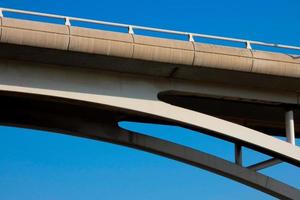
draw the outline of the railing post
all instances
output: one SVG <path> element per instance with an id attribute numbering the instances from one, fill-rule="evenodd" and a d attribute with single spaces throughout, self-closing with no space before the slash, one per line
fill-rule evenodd
<path id="1" fill-rule="evenodd" d="M 132 26 L 128 26 L 128 33 L 130 34 L 134 34 L 133 27 Z"/>
<path id="2" fill-rule="evenodd" d="M 66 17 L 65 20 L 65 25 L 67 26 L 71 26 L 70 20 L 69 17 Z"/>
<path id="3" fill-rule="evenodd" d="M 246 48 L 248 49 L 252 49 L 251 44 L 248 40 L 246 43 Z"/>
<path id="4" fill-rule="evenodd" d="M 295 145 L 295 138 L 294 121 L 293 110 L 290 110 L 286 112 L 285 115 L 286 133 L 287 141 L 293 145 Z"/>
<path id="5" fill-rule="evenodd" d="M 194 38 L 192 34 L 188 34 L 188 38 L 190 42 L 194 42 Z"/>

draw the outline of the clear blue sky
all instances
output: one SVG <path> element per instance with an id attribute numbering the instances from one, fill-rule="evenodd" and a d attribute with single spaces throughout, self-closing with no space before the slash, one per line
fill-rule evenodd
<path id="1" fill-rule="evenodd" d="M 58 134 L 8 127 L 0 127 L 0 200 L 26 199 L 30 200 L 45 199 L 70 199 L 74 200 L 85 199 L 124 199 L 137 200 L 144 199 L 151 200 L 170 199 L 177 200 L 190 199 L 274 199 L 269 196 L 248 187 L 211 173 L 171 160 L 154 155 L 110 144 Z M 140 25 L 218 35 L 294 45 L 300 46 L 300 0 L 283 1 L 275 0 L 264 1 L 260 0 L 244 1 L 237 0 L 183 1 L 170 0 L 160 1 L 131 1 L 61 0 L 57 1 L 49 0 L 1 0 L 0 6 L 4 7 L 44 12 Z M 232 161 L 233 145 L 201 134 L 175 127 L 123 123 L 122 126 L 148 134 L 185 144 L 222 157 Z M 261 172 L 300 188 L 300 169 L 287 164 L 282 164 Z M 268 157 L 249 150 L 245 150 L 245 163 L 250 164 Z"/>

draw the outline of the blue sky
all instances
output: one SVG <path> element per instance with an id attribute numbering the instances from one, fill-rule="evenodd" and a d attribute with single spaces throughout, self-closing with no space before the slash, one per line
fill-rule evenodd
<path id="1" fill-rule="evenodd" d="M 6 200 L 21 199 L 98 199 L 171 199 L 175 200 L 180 199 L 272 199 L 274 198 L 248 187 L 211 173 L 171 160 L 150 154 L 115 145 L 58 134 L 8 127 L 0 127 L 0 199 Z M 0 0 L 0 6 L 4 7 L 52 13 L 87 18 L 186 31 L 256 40 L 300 46 L 300 28 L 299 24 L 300 14 L 300 1 L 295 0 L 283 1 L 276 0 L 228 1 L 215 0 L 205 1 L 178 1 L 174 0 L 156 1 L 128 1 L 62 0 L 58 1 L 44 0 Z M 233 144 L 229 143 L 181 128 L 155 125 L 122 123 L 124 127 L 194 147 L 232 161 Z M 299 169 L 287 164 L 281 164 L 275 167 L 261 171 L 266 174 L 300 188 L 300 176 Z M 245 149 L 245 163 L 249 164 L 268 158 L 256 152 Z"/>

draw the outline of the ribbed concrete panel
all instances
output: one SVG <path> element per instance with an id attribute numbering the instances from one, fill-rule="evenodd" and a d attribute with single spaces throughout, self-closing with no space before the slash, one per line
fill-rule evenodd
<path id="1" fill-rule="evenodd" d="M 69 31 L 67 26 L 45 23 L 28 21 L 26 20 L 19 20 L 8 18 L 2 18 L 2 33 L 1 42 L 15 44 L 49 48 L 66 50 L 68 45 L 69 39 Z"/>
<path id="2" fill-rule="evenodd" d="M 131 58 L 133 53 L 133 39 L 131 35 L 121 33 L 106 31 L 97 30 L 84 28 L 74 27 L 70 27 L 70 41 L 69 50 L 74 51 L 90 53 L 97 54 L 105 55 L 122 57 Z"/>
<path id="3" fill-rule="evenodd" d="M 300 77 L 300 57 L 298 56 L 294 56 L 286 54 L 279 54 L 267 52 L 257 51 L 253 51 L 254 61 L 252 72 L 259 73 L 274 75 L 281 76 L 295 77 L 298 78 Z"/>
<path id="4" fill-rule="evenodd" d="M 175 40 L 164 39 L 149 37 L 140 36 L 134 35 L 134 54 L 133 58 L 152 61 L 169 63 L 176 64 L 192 65 L 194 57 L 194 48 L 192 42 L 187 42 Z"/>
<path id="5" fill-rule="evenodd" d="M 67 50 L 89 54 L 93 54 L 113 56 L 111 59 L 120 58 L 133 58 L 137 60 L 129 60 L 128 71 L 142 73 L 149 74 L 153 69 L 154 64 L 161 65 L 159 70 L 156 69 L 160 76 L 164 76 L 179 77 L 178 74 L 183 73 L 187 75 L 186 70 L 192 68 L 191 65 L 220 70 L 229 70 L 239 72 L 250 72 L 248 76 L 253 76 L 257 74 L 271 75 L 281 77 L 289 77 L 296 78 L 300 77 L 300 58 L 298 57 L 284 54 L 254 51 L 247 49 L 204 44 L 175 40 L 133 35 L 125 33 L 121 33 L 68 26 L 7 18 L 2 18 L 1 39 L 2 43 L 14 44 L 49 49 L 54 49 Z M 184 79 L 199 79 L 198 67 L 193 67 L 193 72 Z M 112 70 L 119 71 L 121 67 L 124 72 L 124 62 L 120 63 Z M 132 63 L 138 60 L 141 61 L 134 66 Z M 76 65 L 75 60 L 74 63 L 68 65 Z M 210 75 L 215 76 L 215 74 Z"/>
<path id="6" fill-rule="evenodd" d="M 269 52 L 263 51 L 257 51 L 253 50 L 253 57 L 256 59 L 261 59 L 266 60 L 277 61 L 291 63 L 300 64 L 300 57 L 299 55 L 295 55 L 283 54 Z"/>
<path id="7" fill-rule="evenodd" d="M 213 68 L 233 70 L 241 71 L 250 72 L 252 67 L 252 54 L 250 50 L 246 49 L 227 47 L 212 45 L 205 44 L 195 43 L 195 60 L 194 65 L 197 66 L 209 67 Z"/>

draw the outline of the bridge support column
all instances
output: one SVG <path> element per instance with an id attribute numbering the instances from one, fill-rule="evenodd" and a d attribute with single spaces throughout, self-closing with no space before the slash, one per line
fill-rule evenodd
<path id="1" fill-rule="evenodd" d="M 285 116 L 286 132 L 287 141 L 292 144 L 295 145 L 295 138 L 294 121 L 294 117 L 293 110 L 290 110 L 286 112 Z"/>
<path id="2" fill-rule="evenodd" d="M 240 166 L 242 166 L 242 146 L 238 144 L 235 144 L 235 163 Z"/>

